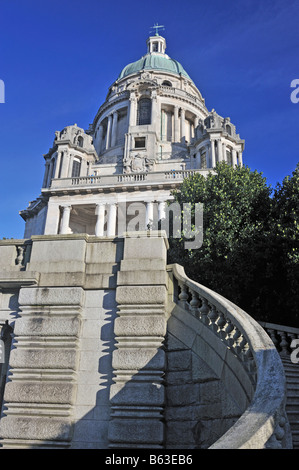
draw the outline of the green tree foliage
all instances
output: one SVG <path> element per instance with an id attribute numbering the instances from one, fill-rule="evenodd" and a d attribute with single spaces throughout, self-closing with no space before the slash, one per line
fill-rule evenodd
<path id="1" fill-rule="evenodd" d="M 277 184 L 274 192 L 272 210 L 272 219 L 274 235 L 279 249 L 277 249 L 278 255 L 277 263 L 279 263 L 277 277 L 277 279 L 283 279 L 283 287 L 284 291 L 283 302 L 279 304 L 282 312 L 284 312 L 293 319 L 294 326 L 298 327 L 299 323 L 299 226 L 299 162 L 291 177 L 289 176 L 285 177 L 282 184 Z M 281 292 L 282 288 L 278 291 Z"/>
<path id="2" fill-rule="evenodd" d="M 176 201 L 183 207 L 183 203 L 203 203 L 203 246 L 196 250 L 185 250 L 184 245 L 184 238 L 170 238 L 169 262 L 182 264 L 189 277 L 213 289 L 231 300 L 257 319 L 275 323 L 296 325 L 298 319 L 296 309 L 298 270 L 298 216 L 298 166 L 292 177 L 284 180 L 282 185 L 277 187 L 272 198 L 272 188 L 266 184 L 266 180 L 261 174 L 244 166 L 233 168 L 222 162 L 217 165 L 214 172 L 205 177 L 198 173 L 184 181 L 179 191 L 173 193 Z"/>

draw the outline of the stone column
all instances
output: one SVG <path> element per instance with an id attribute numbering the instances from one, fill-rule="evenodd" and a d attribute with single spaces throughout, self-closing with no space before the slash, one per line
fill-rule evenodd
<path id="1" fill-rule="evenodd" d="M 242 153 L 240 150 L 238 153 L 238 156 L 239 166 L 243 166 Z"/>
<path id="2" fill-rule="evenodd" d="M 181 115 L 180 119 L 181 129 L 181 143 L 185 143 L 186 141 L 186 133 L 185 116 L 185 110 L 181 108 Z"/>
<path id="3" fill-rule="evenodd" d="M 159 130 L 156 128 L 159 124 L 159 120 L 160 122 L 159 115 L 159 111 L 158 100 L 156 91 L 153 91 L 151 97 L 151 126 L 152 124 L 155 128 L 156 133 Z"/>
<path id="4" fill-rule="evenodd" d="M 154 214 L 153 211 L 153 203 L 152 201 L 148 201 L 146 207 L 146 216 L 145 227 L 147 231 L 148 229 L 148 225 L 152 223 L 153 223 Z"/>
<path id="5" fill-rule="evenodd" d="M 104 236 L 105 213 L 105 207 L 106 207 L 105 203 L 101 203 L 96 205 L 96 210 L 95 212 L 97 216 L 97 219 L 95 229 L 95 235 L 100 237 Z"/>
<path id="6" fill-rule="evenodd" d="M 226 144 L 224 142 L 222 145 L 222 149 L 223 161 L 227 162 L 226 148 Z"/>
<path id="7" fill-rule="evenodd" d="M 158 219 L 159 221 L 163 219 L 165 219 L 166 213 L 166 202 L 164 201 L 160 201 L 158 205 Z"/>
<path id="8" fill-rule="evenodd" d="M 236 167 L 237 165 L 237 159 L 236 150 L 234 149 L 232 149 L 232 163 L 233 167 Z"/>
<path id="9" fill-rule="evenodd" d="M 215 147 L 215 141 L 213 140 L 211 140 L 211 166 L 213 169 L 216 165 Z"/>
<path id="10" fill-rule="evenodd" d="M 67 177 L 71 178 L 72 176 L 73 159 L 74 155 L 73 154 L 69 154 L 68 165 L 68 170 Z"/>
<path id="11" fill-rule="evenodd" d="M 174 106 L 174 140 L 175 142 L 179 142 L 180 140 L 180 127 L 179 114 L 179 110 L 178 106 Z"/>
<path id="12" fill-rule="evenodd" d="M 80 175 L 78 176 L 82 177 L 87 176 L 88 172 L 88 164 L 87 159 L 86 161 L 83 157 L 81 160 L 80 171 Z"/>
<path id="13" fill-rule="evenodd" d="M 136 116 L 137 112 L 136 105 L 136 97 L 132 95 L 130 98 L 129 117 L 129 126 L 135 126 L 136 124 Z"/>
<path id="14" fill-rule="evenodd" d="M 117 205 L 114 203 L 113 203 L 109 205 L 108 221 L 107 226 L 107 236 L 115 236 L 116 232 L 116 221 L 117 209 Z"/>
<path id="15" fill-rule="evenodd" d="M 68 173 L 70 161 L 70 157 L 67 151 L 65 149 L 64 153 L 62 165 L 61 178 L 66 178 L 68 177 Z"/>
<path id="16" fill-rule="evenodd" d="M 166 262 L 167 238 L 162 237 L 160 232 L 153 231 L 150 238 L 147 232 L 136 232 L 136 238 L 132 232 L 124 241 L 124 254 L 117 280 L 116 299 L 118 306 L 118 316 L 115 321 L 115 334 L 116 348 L 113 352 L 112 360 L 113 374 L 113 383 L 110 389 L 111 417 L 108 434 L 111 448 L 163 448 L 164 436 L 164 428 L 163 411 L 165 403 L 165 389 L 163 379 L 165 371 L 165 353 L 163 343 L 166 332 L 167 314 L 166 309 L 167 289 Z M 154 252 L 155 264 L 151 261 Z"/>
<path id="17" fill-rule="evenodd" d="M 60 165 L 61 159 L 61 152 L 58 152 L 56 159 L 55 172 L 54 177 L 55 179 L 58 178 Z"/>
<path id="18" fill-rule="evenodd" d="M 60 230 L 60 234 L 65 234 L 69 233 L 69 223 L 70 219 L 71 205 L 65 205 L 61 207 L 63 207 L 63 211 L 62 216 Z"/>
<path id="19" fill-rule="evenodd" d="M 199 117 L 196 116 L 194 119 L 194 138 L 197 139 L 197 130 L 199 122 Z"/>
<path id="20" fill-rule="evenodd" d="M 101 152 L 102 147 L 103 131 L 103 127 L 104 126 L 100 125 L 98 130 L 97 141 L 98 141 L 98 145 L 97 145 L 99 153 Z"/>
<path id="21" fill-rule="evenodd" d="M 116 144 L 117 129 L 118 115 L 117 111 L 114 111 L 113 114 L 112 128 L 111 139 L 111 147 L 114 147 Z"/>
<path id="22" fill-rule="evenodd" d="M 106 150 L 110 148 L 111 132 L 112 120 L 112 116 L 111 113 L 108 117 L 107 130 L 106 135 L 106 139 L 105 148 Z"/>
<path id="23" fill-rule="evenodd" d="M 222 161 L 223 160 L 222 147 L 222 143 L 220 139 L 218 140 L 217 141 L 218 158 L 218 162 Z"/>

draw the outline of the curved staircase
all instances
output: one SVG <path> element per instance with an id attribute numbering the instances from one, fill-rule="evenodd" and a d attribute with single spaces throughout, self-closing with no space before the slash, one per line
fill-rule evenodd
<path id="1" fill-rule="evenodd" d="M 295 328 L 274 324 L 260 322 L 271 338 L 277 349 L 280 355 L 284 368 L 286 380 L 286 394 L 287 398 L 286 403 L 286 410 L 292 435 L 293 449 L 299 449 L 299 362 L 296 363 L 291 361 L 291 354 L 292 350 L 291 345 L 292 341 L 299 338 L 299 328 Z"/>

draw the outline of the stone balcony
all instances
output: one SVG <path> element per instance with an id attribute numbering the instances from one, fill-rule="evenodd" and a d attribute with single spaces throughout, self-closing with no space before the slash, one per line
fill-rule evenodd
<path id="1" fill-rule="evenodd" d="M 77 192 L 85 191 L 90 192 L 98 192 L 105 189 L 105 188 L 110 190 L 112 187 L 116 190 L 124 191 L 126 187 L 131 188 L 138 185 L 138 188 L 150 186 L 151 187 L 156 186 L 161 188 L 173 188 L 182 183 L 184 179 L 198 173 L 203 174 L 205 177 L 211 170 L 207 169 L 203 170 L 193 169 L 191 170 L 176 170 L 156 172 L 147 172 L 109 175 L 102 175 L 65 178 L 56 179 L 52 179 L 50 188 L 43 188 L 41 193 L 49 193 L 54 194 L 61 191 L 69 190 Z"/>

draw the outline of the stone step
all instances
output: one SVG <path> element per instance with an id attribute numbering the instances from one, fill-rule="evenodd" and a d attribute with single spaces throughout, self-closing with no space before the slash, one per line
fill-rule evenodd
<path id="1" fill-rule="evenodd" d="M 299 383 L 299 379 L 298 381 L 297 378 L 289 378 L 286 383 L 288 389 L 289 387 L 291 388 L 298 387 Z"/>
<path id="2" fill-rule="evenodd" d="M 292 413 L 296 413 L 296 412 L 298 409 L 298 404 L 291 404 L 286 406 L 286 411 L 288 415 L 289 421 L 291 418 Z"/>
<path id="3" fill-rule="evenodd" d="M 285 370 L 290 371 L 297 371 L 298 373 L 299 365 L 299 364 L 295 364 L 290 362 L 286 363 L 287 362 L 283 362 L 283 363 Z"/>
<path id="4" fill-rule="evenodd" d="M 291 409 L 287 409 L 287 414 L 290 425 L 292 429 L 292 430 L 297 428 L 299 424 L 299 422 L 298 418 L 295 413 L 297 412 Z"/>
<path id="5" fill-rule="evenodd" d="M 299 449 L 299 364 L 293 364 L 289 357 L 281 357 L 284 368 L 286 380 L 287 398 L 286 406 L 286 410 L 291 430 L 293 443 L 293 449 Z"/>
<path id="6" fill-rule="evenodd" d="M 292 433 L 293 443 L 293 448 L 295 449 L 299 449 L 299 431 L 295 431 Z"/>
<path id="7" fill-rule="evenodd" d="M 293 413 L 290 413 L 289 419 L 289 423 L 291 427 L 292 433 L 295 432 L 299 432 L 299 420 L 297 415 L 297 418 L 293 416 Z"/>
<path id="8" fill-rule="evenodd" d="M 291 378 L 297 378 L 299 382 L 299 372 L 295 370 L 290 371 L 286 371 L 285 369 L 285 374 L 286 378 L 290 377 Z"/>
<path id="9" fill-rule="evenodd" d="M 298 375 L 299 373 L 299 364 L 294 364 L 290 362 L 283 362 L 282 360 L 285 371 L 290 372 L 297 372 Z"/>
<path id="10" fill-rule="evenodd" d="M 298 389 L 299 382 L 297 380 L 293 379 L 289 379 L 286 384 L 286 386 L 287 390 Z"/>

